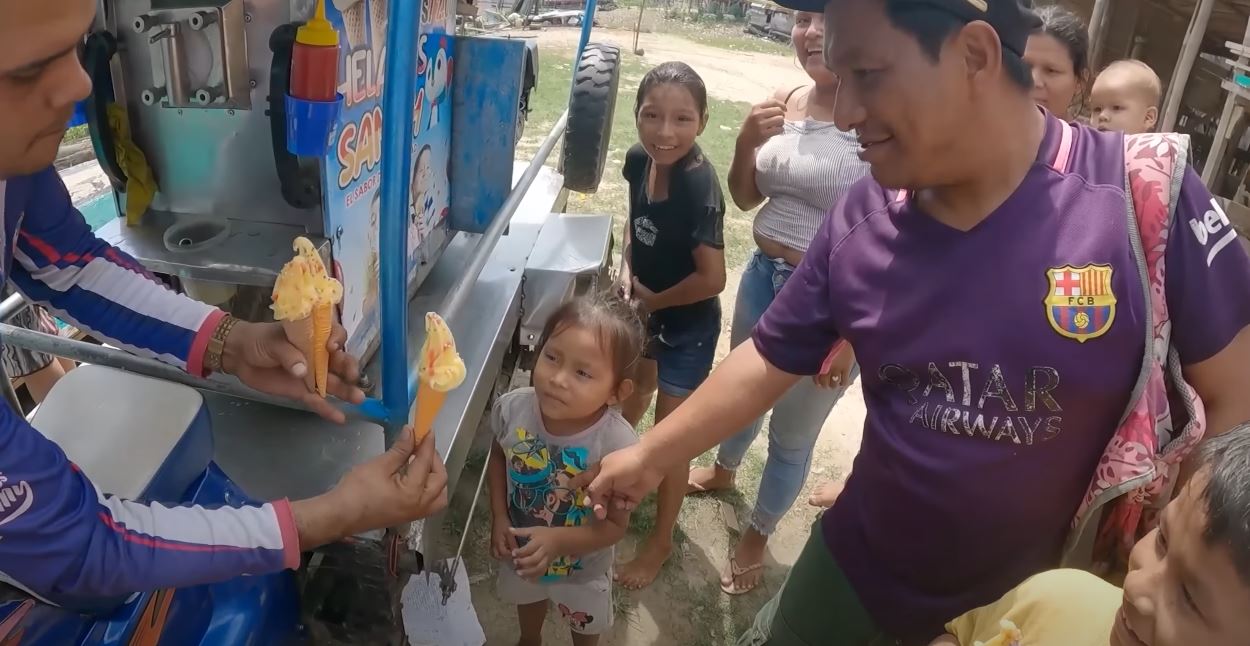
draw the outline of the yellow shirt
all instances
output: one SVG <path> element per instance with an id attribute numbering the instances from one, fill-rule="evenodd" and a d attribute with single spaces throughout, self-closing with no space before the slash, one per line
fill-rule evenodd
<path id="1" fill-rule="evenodd" d="M 965 614 L 947 624 L 946 631 L 957 638 L 961 646 L 972 646 L 977 642 L 985 642 L 987 646 L 1108 646 L 1116 613 L 1122 604 L 1122 590 L 1089 573 L 1079 570 L 1064 569 L 1045 572 L 1030 578 L 996 602 Z M 1001 623 L 1005 620 L 1012 622 L 1018 630 L 1018 642 L 1007 638 Z"/>

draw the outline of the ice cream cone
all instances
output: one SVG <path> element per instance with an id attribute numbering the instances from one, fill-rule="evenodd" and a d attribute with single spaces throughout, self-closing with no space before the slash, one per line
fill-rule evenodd
<path id="1" fill-rule="evenodd" d="M 339 7 L 343 20 L 345 33 L 347 37 L 349 48 L 353 50 L 364 45 L 366 41 L 366 7 L 363 0 L 357 0 L 346 6 L 339 6 L 341 2 L 336 0 L 335 4 Z"/>
<path id="2" fill-rule="evenodd" d="M 333 324 L 334 305 L 342 299 L 342 285 L 329 275 L 317 251 L 310 241 L 302 237 L 295 240 L 296 256 L 284 266 L 275 282 L 272 298 L 275 319 L 282 322 L 287 337 L 301 352 L 308 363 L 305 381 L 310 390 L 314 390 L 323 397 L 327 395 L 330 353 L 328 346 Z"/>
<path id="3" fill-rule="evenodd" d="M 310 316 L 294 321 L 283 321 L 282 325 L 288 339 L 301 351 L 308 363 L 308 371 L 305 377 L 305 381 L 310 390 L 314 390 L 323 397 L 327 395 L 328 383 L 329 357 L 328 345 L 333 319 L 333 307 L 327 303 L 314 306 Z"/>
<path id="4" fill-rule="evenodd" d="M 387 37 L 387 28 L 389 12 L 389 0 L 370 0 L 370 25 L 372 41 L 372 47 L 376 57 L 380 59 L 381 53 L 385 46 Z"/>
<path id="5" fill-rule="evenodd" d="M 290 321 L 282 321 L 282 326 L 287 338 L 301 353 L 309 363 L 304 379 L 307 387 L 311 390 L 316 390 L 315 344 L 314 317 L 309 316 L 301 319 Z"/>
<path id="6" fill-rule="evenodd" d="M 456 350 L 453 336 L 445 321 L 435 313 L 431 312 L 426 314 L 426 337 L 421 348 L 418 395 L 411 416 L 415 441 L 419 444 L 432 429 L 435 420 L 445 401 L 448 392 L 457 387 L 463 382 L 466 373 L 464 364 Z"/>
<path id="7" fill-rule="evenodd" d="M 435 420 L 445 401 L 448 392 L 436 390 L 426 382 L 422 381 L 419 386 L 417 398 L 413 408 L 412 421 L 415 444 L 420 444 L 431 431 Z"/>

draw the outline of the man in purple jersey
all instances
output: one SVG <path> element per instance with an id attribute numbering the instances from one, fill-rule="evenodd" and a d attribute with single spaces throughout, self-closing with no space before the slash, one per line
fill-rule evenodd
<path id="1" fill-rule="evenodd" d="M 1029 99 L 1030 75 L 1020 56 L 1036 19 L 1020 0 L 830 0 L 779 0 L 793 9 L 826 12 L 825 60 L 843 81 L 835 117 L 841 129 L 856 131 L 874 176 L 856 185 L 827 219 L 797 272 L 759 323 L 751 341 L 738 347 L 687 402 L 633 447 L 606 457 L 589 489 L 596 504 L 635 505 L 669 468 L 710 448 L 771 406 L 801 376 L 817 373 L 826 352 L 839 338 L 849 340 L 861 362 L 867 413 L 863 442 L 843 494 L 818 523 L 782 590 L 762 611 L 741 644 L 926 644 L 941 633 L 944 621 L 998 598 L 1033 573 L 1057 566 L 1064 539 L 1098 462 L 1128 404 L 1144 356 L 1146 299 L 1129 232 L 1122 137 L 1077 126 L 1062 147 L 1064 125 Z M 1204 402 L 1210 436 L 1250 419 L 1250 261 L 1198 177 L 1187 170 L 1166 255 L 1166 296 L 1183 371 Z M 1100 304 L 1079 321 L 1066 321 L 1045 303 L 1054 290 L 1084 288 L 1098 294 Z"/>
<path id="2" fill-rule="evenodd" d="M 141 355 L 155 357 L 199 376 L 218 371 L 234 375 L 260 391 L 300 400 L 327 418 L 341 422 L 344 415 L 305 387 L 306 359 L 286 338 L 280 325 L 236 321 L 223 312 L 168 290 L 135 261 L 93 236 L 52 165 L 75 103 L 90 94 L 90 83 L 76 55 L 95 13 L 95 0 L 0 0 L 0 280 L 8 280 L 23 294 L 99 337 Z M 215 509 L 139 504 L 100 492 L 61 452 L 6 404 L 0 407 L 0 480 L 12 500 L 16 490 L 23 503 L 0 506 L 0 582 L 12 584 L 47 602 L 91 608 L 94 600 L 161 588 L 186 586 L 298 567 L 301 551 L 364 531 L 398 525 L 436 512 L 446 505 L 446 475 L 430 440 L 415 448 L 409 433 L 383 456 L 352 469 L 332 491 L 309 500 Z M 331 394 L 353 403 L 361 402 L 357 361 L 342 350 L 345 333 L 337 326 L 331 338 Z M 91 433 L 91 421 L 84 418 L 82 432 Z"/>

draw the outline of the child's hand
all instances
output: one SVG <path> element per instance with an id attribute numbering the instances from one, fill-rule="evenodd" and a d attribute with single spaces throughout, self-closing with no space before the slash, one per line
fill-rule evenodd
<path id="1" fill-rule="evenodd" d="M 642 310 L 649 312 L 653 312 L 657 310 L 659 304 L 656 297 L 656 293 L 646 287 L 635 277 L 632 282 L 632 301 L 638 304 Z"/>
<path id="2" fill-rule="evenodd" d="M 519 547 L 513 534 L 510 521 L 505 517 L 492 520 L 492 537 L 491 542 L 492 556 L 498 560 L 511 560 L 513 552 Z"/>
<path id="3" fill-rule="evenodd" d="M 845 387 L 849 384 L 851 376 L 851 370 L 855 360 L 855 354 L 851 346 L 843 342 L 836 345 L 826 359 L 820 373 L 813 377 L 813 381 L 820 387 L 828 389 L 835 389 Z"/>
<path id="4" fill-rule="evenodd" d="M 559 539 L 562 528 L 539 527 L 529 528 L 510 528 L 511 536 L 515 542 L 516 537 L 525 537 L 528 541 L 525 546 L 512 552 L 515 567 L 518 575 L 527 580 L 535 581 L 546 573 L 552 561 L 565 555 Z"/>

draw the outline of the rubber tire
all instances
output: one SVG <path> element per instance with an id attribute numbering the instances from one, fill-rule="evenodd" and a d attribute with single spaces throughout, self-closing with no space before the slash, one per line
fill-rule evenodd
<path id="1" fill-rule="evenodd" d="M 596 43 L 587 45 L 574 73 L 572 94 L 570 99 L 568 123 L 564 138 L 559 168 L 564 175 L 566 189 L 588 194 L 595 192 L 602 178 L 608 153 L 620 77 L 620 49 L 614 46 Z"/>

